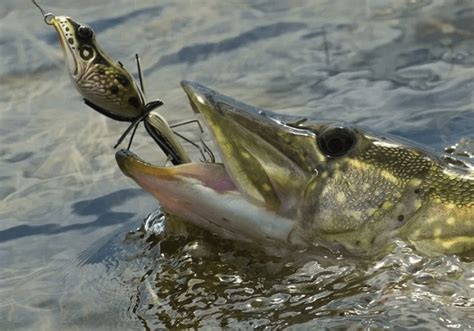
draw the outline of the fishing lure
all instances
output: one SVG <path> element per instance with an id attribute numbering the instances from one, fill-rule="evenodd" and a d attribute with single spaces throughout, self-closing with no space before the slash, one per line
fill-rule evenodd
<path id="1" fill-rule="evenodd" d="M 146 101 L 140 64 L 138 55 L 136 56 L 137 64 L 139 71 L 140 87 L 120 62 L 116 62 L 100 48 L 95 38 L 95 33 L 91 27 L 77 22 L 67 16 L 57 16 L 51 13 L 47 13 L 33 0 L 33 4 L 38 7 L 43 15 L 45 23 L 54 27 L 58 34 L 63 51 L 66 64 L 71 78 L 75 87 L 84 99 L 85 104 L 102 114 L 112 119 L 119 121 L 130 122 L 131 124 L 122 135 L 114 147 L 118 146 L 133 128 L 133 132 L 128 147 L 129 149 L 134 135 L 139 123 L 143 121 L 147 131 L 174 165 L 191 162 L 191 160 L 180 143 L 176 140 L 175 134 L 198 148 L 205 159 L 204 151 L 198 145 L 174 131 L 164 118 L 153 110 L 163 105 L 162 100 Z M 211 156 L 211 162 L 214 158 L 208 147 L 204 144 L 206 154 Z"/>

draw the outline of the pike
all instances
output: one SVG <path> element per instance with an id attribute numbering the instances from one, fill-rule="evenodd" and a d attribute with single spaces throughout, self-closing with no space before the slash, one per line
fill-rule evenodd
<path id="1" fill-rule="evenodd" d="M 388 248 L 395 239 L 402 239 L 427 255 L 473 252 L 474 248 L 474 167 L 466 160 L 451 155 L 434 153 L 428 149 L 398 138 L 382 135 L 365 128 L 337 121 L 332 122 L 277 114 L 241 103 L 197 83 L 182 81 L 181 85 L 188 97 L 192 108 L 202 114 L 218 148 L 223 163 L 191 163 L 168 167 L 160 167 L 145 162 L 132 152 L 123 150 L 116 153 L 116 159 L 121 171 L 157 198 L 168 212 L 226 238 L 287 247 L 309 247 L 322 246 L 359 255 L 376 254 Z"/>

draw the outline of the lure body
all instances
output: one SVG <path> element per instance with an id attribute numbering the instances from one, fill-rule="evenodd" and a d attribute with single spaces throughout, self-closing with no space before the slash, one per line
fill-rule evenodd
<path id="1" fill-rule="evenodd" d="M 160 100 L 146 103 L 144 94 L 137 83 L 121 63 L 114 60 L 102 50 L 96 40 L 94 31 L 91 27 L 79 23 L 67 16 L 57 16 L 50 14 L 44 14 L 46 23 L 54 27 L 57 33 L 62 47 L 67 68 L 73 84 L 88 106 L 108 117 L 118 121 L 133 122 L 131 127 L 136 125 L 144 119 L 146 129 L 152 137 L 174 165 L 191 162 L 191 160 L 175 136 L 167 121 L 155 111 L 150 118 L 151 111 L 164 103 Z"/>

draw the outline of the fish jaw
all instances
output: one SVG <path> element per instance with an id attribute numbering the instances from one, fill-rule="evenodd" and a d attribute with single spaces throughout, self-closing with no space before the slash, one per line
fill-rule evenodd
<path id="1" fill-rule="evenodd" d="M 222 160 L 229 175 L 233 180 L 241 193 L 248 199 L 256 204 L 264 205 L 282 215 L 294 217 L 301 193 L 313 172 L 312 163 L 301 159 L 301 155 L 315 156 L 314 135 L 305 130 L 300 130 L 288 125 L 294 118 L 289 116 L 279 115 L 249 106 L 220 94 L 197 83 L 182 80 L 181 85 L 187 95 L 194 110 L 202 114 L 209 129 L 215 141 Z"/>
<path id="2" fill-rule="evenodd" d="M 286 247 L 290 245 L 301 246 L 299 237 L 294 233 L 295 222 L 291 219 L 279 216 L 271 210 L 260 205 L 249 202 L 238 190 L 222 164 L 216 163 L 192 163 L 169 167 L 161 167 L 152 165 L 142 160 L 134 154 L 128 151 L 121 150 L 116 153 L 116 160 L 123 173 L 134 180 L 137 184 L 157 198 L 167 212 L 182 218 L 221 237 L 247 242 L 257 242 Z"/>

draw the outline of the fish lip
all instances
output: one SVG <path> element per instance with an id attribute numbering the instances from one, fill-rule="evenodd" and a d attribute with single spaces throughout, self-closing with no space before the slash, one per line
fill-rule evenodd
<path id="1" fill-rule="evenodd" d="M 165 167 L 161 167 L 157 165 L 152 164 L 144 160 L 134 153 L 129 150 L 122 149 L 117 151 L 115 155 L 116 161 L 121 171 L 127 176 L 133 179 L 137 173 L 155 169 L 164 170 L 159 172 L 162 177 L 166 177 L 168 174 L 171 178 L 172 169 L 176 166 Z"/>
<path id="2" fill-rule="evenodd" d="M 147 182 L 153 178 L 152 181 L 174 181 L 185 185 L 193 182 L 207 188 L 222 194 L 230 192 L 236 192 L 237 188 L 233 180 L 229 175 L 224 167 L 221 163 L 186 163 L 174 166 L 158 166 L 145 161 L 131 151 L 122 149 L 116 152 L 115 156 L 118 166 L 125 175 L 135 180 L 138 184 L 146 189 L 158 185 Z"/>
<path id="3" fill-rule="evenodd" d="M 148 169 L 155 169 L 172 170 L 176 166 L 162 167 L 150 163 L 144 160 L 134 153 L 129 150 L 122 149 L 117 151 L 115 155 L 116 161 L 121 171 L 127 176 L 133 178 L 137 171 L 142 171 Z"/>
<path id="4" fill-rule="evenodd" d="M 200 112 L 196 105 L 194 98 L 199 102 L 204 103 L 208 100 L 212 100 L 212 98 L 217 94 L 211 90 L 200 84 L 190 81 L 184 80 L 179 83 L 185 92 L 189 100 L 191 107 L 196 114 Z"/>
<path id="5" fill-rule="evenodd" d="M 147 165 L 147 163 L 141 159 L 134 153 L 130 151 L 122 149 L 118 151 L 117 151 L 115 155 L 116 161 L 119 167 L 124 174 L 129 177 L 132 177 L 132 173 L 133 169 L 132 166 L 134 162 L 139 163 L 146 165 Z"/>

